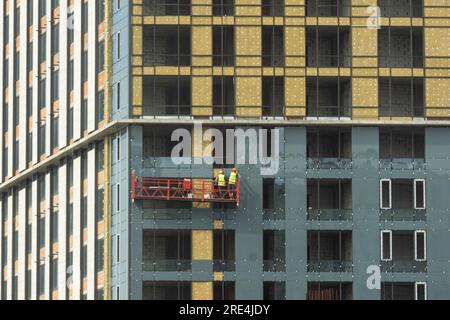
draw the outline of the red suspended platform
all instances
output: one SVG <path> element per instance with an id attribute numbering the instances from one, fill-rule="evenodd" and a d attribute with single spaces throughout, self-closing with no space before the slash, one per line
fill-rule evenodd
<path id="1" fill-rule="evenodd" d="M 180 178 L 140 178 L 132 174 L 132 200 L 147 199 L 164 200 L 169 201 L 173 200 L 180 201 L 205 202 L 223 202 L 239 204 L 240 196 L 240 179 L 237 179 L 235 190 L 230 189 L 228 183 L 225 188 L 221 189 L 216 185 L 212 179 L 204 179 L 200 178 L 196 179 Z"/>

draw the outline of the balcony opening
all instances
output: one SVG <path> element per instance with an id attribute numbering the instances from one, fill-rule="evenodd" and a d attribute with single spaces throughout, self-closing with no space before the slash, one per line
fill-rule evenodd
<path id="1" fill-rule="evenodd" d="M 274 209 L 275 207 L 274 203 L 275 203 L 274 195 L 275 185 L 275 179 L 271 178 L 264 178 L 263 181 L 263 209 Z"/>
<path id="2" fill-rule="evenodd" d="M 426 233 L 422 230 L 411 231 L 399 230 L 383 230 L 381 233 L 381 268 L 383 272 L 425 272 L 427 264 L 426 259 Z"/>
<path id="3" fill-rule="evenodd" d="M 346 77 L 332 78 L 334 77 L 307 77 L 307 91 L 306 95 L 307 111 L 307 116 L 317 118 L 350 118 L 351 93 L 351 87 L 350 78 Z"/>
<path id="4" fill-rule="evenodd" d="M 186 16 L 191 15 L 191 0 L 143 0 L 143 9 L 144 15 L 151 16 Z"/>
<path id="5" fill-rule="evenodd" d="M 262 111 L 263 117 L 283 117 L 284 113 L 284 77 L 262 77 Z"/>
<path id="6" fill-rule="evenodd" d="M 307 232 L 308 264 L 308 272 L 352 272 L 352 231 L 337 231 L 311 230 Z"/>
<path id="7" fill-rule="evenodd" d="M 213 256 L 214 262 L 213 269 L 215 272 L 234 271 L 235 269 L 235 230 L 213 230 Z"/>
<path id="8" fill-rule="evenodd" d="M 425 282 L 381 282 L 381 300 L 427 300 L 427 287 Z"/>
<path id="9" fill-rule="evenodd" d="M 425 179 L 380 179 L 380 208 L 384 210 L 391 210 L 393 214 L 401 215 L 401 217 L 405 217 L 414 213 L 418 213 L 415 211 L 420 211 L 424 212 L 426 208 L 426 204 Z"/>
<path id="10" fill-rule="evenodd" d="M 160 271 L 189 271 L 191 268 L 191 230 L 143 230 L 143 271 L 157 272 Z"/>
<path id="11" fill-rule="evenodd" d="M 419 78 L 390 78 L 381 77 L 379 80 L 379 117 L 417 117 L 424 118 L 424 92 L 423 79 Z"/>
<path id="12" fill-rule="evenodd" d="M 231 148 L 236 144 L 235 137 L 232 131 L 231 134 L 227 133 L 227 127 L 215 127 L 215 129 L 221 132 L 223 150 L 214 148 L 211 153 L 211 157 L 213 157 L 213 168 L 218 168 L 223 169 L 227 168 L 232 169 L 235 165 L 235 154 L 232 152 L 227 152 L 227 145 Z M 215 203 L 214 206 L 218 208 L 223 207 L 221 206 L 225 205 L 226 208 L 229 204 L 223 203 L 223 204 L 219 203 Z M 212 137 L 212 140 L 215 141 L 216 137 Z"/>
<path id="13" fill-rule="evenodd" d="M 213 66 L 233 66 L 235 57 L 234 44 L 234 28 L 231 26 L 213 26 Z"/>
<path id="14" fill-rule="evenodd" d="M 263 235 L 263 248 L 264 272 L 285 272 L 285 230 L 264 230 Z"/>
<path id="15" fill-rule="evenodd" d="M 413 27 L 409 28 L 403 27 L 383 27 L 378 30 L 378 53 L 379 67 L 402 68 L 423 68 L 423 28 L 419 27 Z"/>
<path id="16" fill-rule="evenodd" d="M 380 128 L 380 159 L 392 160 L 393 159 L 425 159 L 425 130 L 422 128 Z"/>
<path id="17" fill-rule="evenodd" d="M 280 67 L 284 66 L 284 32 L 282 26 L 262 26 L 262 62 L 264 67 Z"/>
<path id="18" fill-rule="evenodd" d="M 214 281 L 213 284 L 213 300 L 235 300 L 235 282 L 231 281 Z"/>
<path id="19" fill-rule="evenodd" d="M 285 1 L 283 0 L 262 0 L 261 3 L 262 16 L 284 16 L 284 9 Z"/>
<path id="20" fill-rule="evenodd" d="M 351 220 L 352 216 L 352 188 L 350 179 L 308 179 L 307 184 L 307 196 L 308 218 L 310 220 Z"/>
<path id="21" fill-rule="evenodd" d="M 265 281 L 264 280 L 263 287 L 263 300 L 285 300 L 286 298 L 286 289 L 285 282 Z"/>
<path id="22" fill-rule="evenodd" d="M 273 178 L 263 178 L 262 194 L 263 210 L 263 216 L 264 220 L 283 220 L 285 216 L 284 207 L 285 209 L 285 194 L 284 183 L 283 181 L 279 181 Z"/>
<path id="23" fill-rule="evenodd" d="M 191 81 L 189 76 L 145 76 L 143 82 L 143 112 L 144 116 L 173 116 L 177 117 L 182 116 L 189 116 L 191 113 Z"/>
<path id="24" fill-rule="evenodd" d="M 213 0 L 213 16 L 233 16 L 234 14 L 234 10 L 235 6 L 234 4 L 234 0 Z"/>
<path id="25" fill-rule="evenodd" d="M 143 283 L 142 296 L 143 300 L 191 300 L 192 282 L 188 281 L 144 281 Z"/>
<path id="26" fill-rule="evenodd" d="M 423 0 L 378 0 L 378 5 L 380 8 L 382 17 L 423 17 Z"/>
<path id="27" fill-rule="evenodd" d="M 222 117 L 227 116 L 235 116 L 235 81 L 233 76 L 213 76 L 213 115 Z"/>
<path id="28" fill-rule="evenodd" d="M 145 26 L 143 34 L 143 60 L 144 66 L 190 66 L 191 46 L 191 28 L 187 26 L 166 26 L 156 25 L 154 26 Z"/>
<path id="29" fill-rule="evenodd" d="M 308 282 L 307 287 L 307 300 L 353 300 L 352 287 L 352 283 L 348 282 Z"/>
<path id="30" fill-rule="evenodd" d="M 396 179 L 392 181 L 392 201 L 393 209 L 413 209 L 413 180 L 403 179 Z"/>
<path id="31" fill-rule="evenodd" d="M 307 128 L 307 148 L 308 168 L 325 169 L 340 169 L 349 168 L 351 164 L 352 153 L 351 146 L 351 129 L 347 128 L 313 128 L 311 129 Z"/>
<path id="32" fill-rule="evenodd" d="M 143 134 L 143 155 L 144 163 L 148 158 L 150 162 L 155 160 L 152 158 L 168 158 L 172 156 L 172 151 L 174 147 L 178 144 L 178 141 L 171 141 L 171 137 L 174 130 L 179 129 L 184 129 L 188 130 L 188 127 L 178 127 L 162 126 L 160 127 L 144 127 Z M 179 156 L 185 156 L 183 153 Z"/>
<path id="33" fill-rule="evenodd" d="M 346 16 L 350 16 L 351 5 L 350 4 L 350 0 L 306 0 L 306 15 L 309 16 L 329 17 Z"/>
<path id="34" fill-rule="evenodd" d="M 147 200 L 143 200 L 143 219 L 160 220 L 187 220 L 191 219 L 192 203 L 185 201 L 169 201 Z"/>
<path id="35" fill-rule="evenodd" d="M 351 46 L 350 29 L 347 27 L 308 27 L 306 33 L 307 67 L 349 67 L 351 59 Z"/>

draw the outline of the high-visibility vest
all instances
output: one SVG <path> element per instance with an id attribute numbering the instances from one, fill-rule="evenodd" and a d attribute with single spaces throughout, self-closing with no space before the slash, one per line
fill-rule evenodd
<path id="1" fill-rule="evenodd" d="M 223 174 L 219 174 L 218 177 L 218 186 L 225 186 L 226 184 L 225 179 L 225 175 Z"/>
<path id="2" fill-rule="evenodd" d="M 237 177 L 237 173 L 235 172 L 231 172 L 230 175 L 229 180 L 229 184 L 234 184 L 232 185 L 236 184 Z"/>

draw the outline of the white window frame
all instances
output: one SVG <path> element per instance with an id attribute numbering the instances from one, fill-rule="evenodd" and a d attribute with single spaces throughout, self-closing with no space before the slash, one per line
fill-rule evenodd
<path id="1" fill-rule="evenodd" d="M 427 245 L 426 235 L 426 231 L 424 230 L 415 230 L 414 233 L 414 257 L 415 261 L 426 261 L 427 255 L 426 245 Z M 417 254 L 417 236 L 419 233 L 423 234 L 424 244 L 424 258 L 422 259 L 418 259 Z"/>
<path id="2" fill-rule="evenodd" d="M 390 179 L 380 179 L 380 187 L 379 185 L 380 191 L 380 209 L 391 209 L 392 207 L 392 180 Z M 383 182 L 388 182 L 389 184 L 389 205 L 388 207 L 384 207 L 383 204 Z"/>
<path id="3" fill-rule="evenodd" d="M 380 251 L 381 257 L 381 261 L 392 261 L 392 230 L 382 230 L 380 234 L 381 234 L 380 242 L 381 246 Z M 389 235 L 390 246 L 389 247 L 390 252 L 389 258 L 385 259 L 384 257 L 384 253 L 383 248 L 384 248 L 383 243 L 383 235 L 386 233 L 390 234 Z"/>
<path id="4" fill-rule="evenodd" d="M 425 179 L 414 179 L 413 192 L 414 192 L 413 197 L 414 195 L 414 209 L 423 210 L 426 208 L 426 192 Z M 417 182 L 422 182 L 423 184 L 423 207 L 418 207 L 417 204 L 417 197 L 416 199 L 417 191 Z"/>
<path id="5" fill-rule="evenodd" d="M 427 300 L 427 283 L 425 282 L 415 282 L 414 288 L 415 288 L 414 292 L 415 296 L 415 300 L 418 300 L 418 287 L 419 285 L 423 285 L 424 287 L 424 300 Z"/>

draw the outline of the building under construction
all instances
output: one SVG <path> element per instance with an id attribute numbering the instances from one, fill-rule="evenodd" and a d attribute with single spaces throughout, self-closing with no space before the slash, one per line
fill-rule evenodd
<path id="1" fill-rule="evenodd" d="M 450 211 L 450 2 L 446 0 L 59 0 L 5 0 L 0 7 L 0 133 L 0 299 L 407 299 L 450 299 Z M 208 154 L 203 133 L 210 129 L 268 130 L 265 153 L 279 160 L 274 172 L 262 174 L 262 163 L 238 163 L 234 155 L 223 164 L 215 149 Z M 192 133 L 189 152 L 178 156 L 192 161 L 174 160 L 172 134 L 179 128 Z M 219 190 L 214 180 L 220 169 L 228 176 L 234 166 L 240 171 L 235 191 Z M 250 139 L 236 143 L 251 151 Z M 200 134 L 194 134 L 197 123 L 203 124 Z"/>

